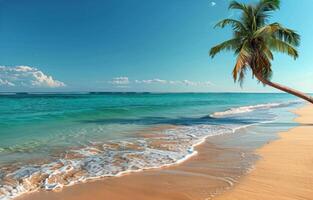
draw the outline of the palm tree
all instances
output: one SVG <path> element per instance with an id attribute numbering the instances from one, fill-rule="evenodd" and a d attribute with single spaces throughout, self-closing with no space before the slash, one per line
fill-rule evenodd
<path id="1" fill-rule="evenodd" d="M 271 81 L 272 71 L 271 61 L 274 59 L 273 52 L 279 52 L 287 54 L 295 59 L 298 57 L 298 53 L 296 49 L 299 45 L 300 41 L 300 36 L 293 30 L 284 27 L 278 23 L 267 23 L 273 11 L 280 9 L 280 0 L 260 0 L 257 4 L 253 5 L 249 4 L 240 3 L 236 1 L 232 1 L 229 5 L 229 9 L 239 10 L 242 16 L 238 19 L 225 19 L 217 23 L 215 27 L 219 27 L 223 28 L 229 24 L 232 28 L 234 37 L 217 45 L 212 48 L 209 53 L 212 58 L 218 53 L 224 50 L 229 50 L 233 51 L 237 57 L 236 63 L 232 73 L 234 81 L 238 81 L 242 87 L 242 84 L 248 69 L 252 72 L 252 77 L 256 77 L 258 81 L 264 84 L 299 97 L 313 104 L 313 98 L 301 92 L 273 82 Z"/>

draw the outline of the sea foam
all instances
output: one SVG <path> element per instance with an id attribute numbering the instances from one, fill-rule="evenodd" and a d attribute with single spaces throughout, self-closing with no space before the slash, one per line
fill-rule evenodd
<path id="1" fill-rule="evenodd" d="M 33 164 L 16 168 L 0 170 L 2 174 L 0 189 L 0 199 L 3 200 L 11 199 L 27 192 L 35 191 L 39 189 L 50 190 L 59 190 L 65 186 L 69 186 L 74 184 L 92 179 L 98 179 L 102 177 L 107 177 L 120 176 L 128 173 L 141 171 L 148 169 L 164 167 L 183 162 L 192 156 L 197 154 L 194 147 L 201 143 L 208 137 L 223 134 L 233 133 L 233 129 L 217 125 L 195 125 L 191 126 L 181 126 L 174 128 L 161 131 L 156 137 L 136 138 L 123 141 L 112 141 L 105 143 L 100 143 L 94 142 L 87 146 L 70 150 L 69 149 L 64 157 L 46 164 L 39 165 Z"/>
<path id="2" fill-rule="evenodd" d="M 287 102 L 271 103 L 253 105 L 238 107 L 231 108 L 225 111 L 220 112 L 216 112 L 210 115 L 210 117 L 214 117 L 217 118 L 222 117 L 235 115 L 245 113 L 251 112 L 257 110 L 263 110 L 268 109 L 281 107 L 285 107 L 290 105 L 299 103 L 299 101 L 291 101 Z"/>
<path id="3" fill-rule="evenodd" d="M 38 164 L 34 163 L 16 167 L 12 167 L 8 166 L 0 168 L 0 200 L 8 200 L 25 193 L 35 191 L 39 189 L 55 191 L 74 184 L 104 177 L 111 177 L 120 176 L 129 173 L 155 168 L 159 168 L 174 165 L 180 163 L 197 154 L 194 147 L 204 142 L 206 138 L 223 134 L 231 134 L 241 128 L 255 124 L 273 120 L 266 117 L 250 123 L 236 124 L 217 124 L 213 125 L 204 123 L 180 126 L 163 130 L 159 130 L 148 136 L 143 135 L 136 138 L 121 140 L 114 140 L 102 143 L 92 141 L 87 145 L 66 150 L 66 154 L 59 155 L 59 158 L 43 164 Z M 277 103 L 263 104 L 233 108 L 223 112 L 217 112 L 211 115 L 212 117 L 221 118 L 244 113 L 289 105 L 295 102 L 288 102 L 286 103 Z"/>

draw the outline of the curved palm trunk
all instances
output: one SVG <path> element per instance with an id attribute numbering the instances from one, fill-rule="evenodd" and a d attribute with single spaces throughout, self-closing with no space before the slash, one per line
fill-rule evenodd
<path id="1" fill-rule="evenodd" d="M 313 104 L 313 98 L 310 96 L 304 93 L 294 89 L 278 84 L 270 81 L 263 78 L 259 75 L 256 75 L 256 78 L 263 83 L 263 84 L 268 85 L 277 89 L 293 95 L 303 99 Z"/>

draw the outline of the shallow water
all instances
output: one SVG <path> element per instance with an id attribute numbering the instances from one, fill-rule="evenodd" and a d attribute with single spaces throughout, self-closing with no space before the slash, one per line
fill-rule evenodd
<path id="1" fill-rule="evenodd" d="M 243 127 L 254 126 L 247 129 L 253 134 L 238 134 L 238 139 L 219 141 L 225 145 L 229 145 L 242 147 L 242 140 L 251 140 L 252 145 L 246 148 L 255 148 L 274 138 L 274 132 L 286 129 L 295 124 L 286 124 L 294 116 L 287 111 L 301 104 L 290 96 L 283 94 L 229 94 L 34 94 L 0 95 L 0 199 L 9 199 L 23 193 L 41 188 L 47 190 L 57 190 L 65 186 L 96 178 L 111 176 L 118 176 L 124 173 L 169 165 L 183 161 L 195 153 L 194 146 L 211 136 L 222 135 L 227 136 L 239 132 Z"/>

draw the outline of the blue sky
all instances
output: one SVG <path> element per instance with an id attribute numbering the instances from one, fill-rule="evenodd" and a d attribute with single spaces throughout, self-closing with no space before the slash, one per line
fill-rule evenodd
<path id="1" fill-rule="evenodd" d="M 228 0 L 160 0 L 156 1 L 148 0 L 95 0 L 91 1 L 81 0 L 1 0 L 0 8 L 0 91 L 142 91 L 167 92 L 274 92 L 274 90 L 257 83 L 248 76 L 242 88 L 232 80 L 231 73 L 235 59 L 232 53 L 223 53 L 212 60 L 207 56 L 210 47 L 230 37 L 231 33 L 229 29 L 219 30 L 213 28 L 214 24 L 221 19 L 231 16 L 236 18 L 236 14 L 227 10 Z M 313 0 L 294 1 L 288 0 L 282 0 L 281 10 L 274 14 L 273 21 L 278 21 L 286 26 L 297 30 L 302 35 L 302 41 L 299 49 L 300 57 L 297 61 L 283 55 L 275 55 L 273 66 L 274 73 L 273 80 L 307 92 L 313 92 L 312 45 L 313 41 L 313 29 L 310 21 L 313 17 Z M 255 2 L 246 0 L 243 2 Z"/>

